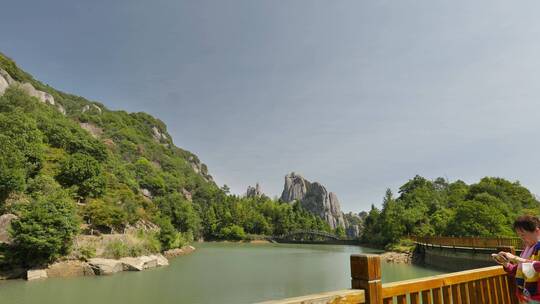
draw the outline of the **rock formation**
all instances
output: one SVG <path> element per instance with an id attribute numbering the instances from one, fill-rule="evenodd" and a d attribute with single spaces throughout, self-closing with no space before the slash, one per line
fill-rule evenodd
<path id="1" fill-rule="evenodd" d="M 360 234 L 363 229 L 364 225 L 364 221 L 365 217 L 363 219 L 360 214 L 356 214 L 351 212 L 344 214 L 345 221 L 346 223 L 346 227 L 345 232 L 348 238 L 352 239 L 356 239 L 360 237 Z"/>
<path id="2" fill-rule="evenodd" d="M 256 183 L 256 187 L 248 186 L 246 193 L 246 197 L 259 197 L 263 195 L 262 191 L 260 187 L 259 183 Z"/>
<path id="3" fill-rule="evenodd" d="M 213 177 L 208 173 L 208 169 L 206 165 L 206 164 L 200 162 L 200 161 L 195 155 L 191 155 L 188 157 L 188 161 L 195 172 L 203 177 L 206 181 L 210 182 L 214 182 Z"/>
<path id="4" fill-rule="evenodd" d="M 85 105 L 80 112 L 85 113 L 89 111 L 90 111 L 94 112 L 98 114 L 102 114 L 102 109 L 98 106 L 94 104 L 90 104 L 92 105 Z"/>
<path id="5" fill-rule="evenodd" d="M 152 129 L 152 135 L 155 141 L 159 143 L 160 143 L 163 141 L 167 141 L 168 139 L 167 135 L 163 132 L 162 132 L 155 126 L 153 126 Z"/>
<path id="6" fill-rule="evenodd" d="M 47 104 L 54 106 L 58 111 L 64 115 L 67 114 L 63 106 L 55 102 L 54 97 L 50 94 L 46 92 L 35 89 L 33 85 L 27 82 L 23 83 L 16 81 L 4 70 L 0 68 L 0 95 L 1 97 L 9 86 L 16 86 L 30 96 L 35 97 L 40 101 Z"/>
<path id="7" fill-rule="evenodd" d="M 345 220 L 341 211 L 339 202 L 336 194 L 332 192 L 328 192 L 324 186 L 317 182 L 312 183 L 308 181 L 301 176 L 293 172 L 285 176 L 285 182 L 284 189 L 282 193 L 281 200 L 287 202 L 299 201 L 304 208 L 310 212 L 319 216 L 327 222 L 333 230 L 338 227 L 345 227 Z"/>

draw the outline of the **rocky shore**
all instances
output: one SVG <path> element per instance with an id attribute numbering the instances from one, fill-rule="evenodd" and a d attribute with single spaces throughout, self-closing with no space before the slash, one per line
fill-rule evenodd
<path id="1" fill-rule="evenodd" d="M 192 246 L 187 246 L 166 251 L 162 254 L 155 254 L 136 257 L 126 257 L 118 259 L 96 258 L 91 258 L 85 261 L 79 260 L 69 260 L 59 261 L 52 264 L 45 268 L 25 270 L 21 269 L 14 269 L 8 272 L 0 273 L 0 279 L 6 279 L 25 278 L 29 281 L 50 278 L 62 278 L 84 276 L 111 275 L 118 272 L 127 271 L 141 271 L 153 268 L 167 266 L 169 265 L 169 259 L 191 253 L 196 249 Z"/>
<path id="2" fill-rule="evenodd" d="M 389 263 L 396 263 L 401 264 L 399 263 L 410 264 L 412 261 L 412 253 L 389 252 L 388 252 L 384 252 L 386 253 L 381 254 L 381 260 L 386 262 Z"/>

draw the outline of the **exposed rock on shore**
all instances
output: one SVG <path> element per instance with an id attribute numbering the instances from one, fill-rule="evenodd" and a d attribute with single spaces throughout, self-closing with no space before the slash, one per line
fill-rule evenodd
<path id="1" fill-rule="evenodd" d="M 388 263 L 396 263 L 400 264 L 401 263 L 410 264 L 412 259 L 412 254 L 410 253 L 389 252 L 384 252 L 386 253 L 381 254 L 381 260 L 382 260 Z"/>
<path id="2" fill-rule="evenodd" d="M 88 276 L 94 276 L 95 274 L 91 266 L 87 263 L 82 261 L 74 260 L 65 261 L 57 262 L 51 265 L 46 269 L 47 277 L 52 278 L 63 278 L 67 277 Z"/>
<path id="3" fill-rule="evenodd" d="M 83 276 L 105 275 L 109 275 L 124 271 L 140 271 L 152 268 L 167 266 L 170 264 L 168 259 L 183 255 L 189 254 L 196 249 L 192 246 L 183 246 L 185 247 L 165 251 L 164 254 L 157 254 L 135 257 L 125 257 L 120 259 L 92 258 L 87 261 L 73 260 L 60 261 L 50 265 L 46 268 L 40 269 L 32 269 L 27 271 L 15 269 L 9 272 L 0 273 L 0 279 L 9 279 L 18 278 L 26 276 L 27 280 L 33 280 L 49 278 L 59 278 Z"/>
<path id="4" fill-rule="evenodd" d="M 164 254 L 165 257 L 170 259 L 171 258 L 188 254 L 194 251 L 196 249 L 192 246 L 183 246 L 185 247 L 173 249 L 165 251 Z"/>
<path id="5" fill-rule="evenodd" d="M 47 271 L 44 269 L 32 269 L 27 271 L 26 279 L 29 281 L 31 281 L 41 279 L 45 279 L 49 276 L 47 276 Z"/>

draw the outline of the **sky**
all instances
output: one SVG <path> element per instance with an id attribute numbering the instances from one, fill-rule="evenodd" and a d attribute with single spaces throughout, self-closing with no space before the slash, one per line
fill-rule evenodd
<path id="1" fill-rule="evenodd" d="M 227 184 L 233 193 L 244 194 L 248 185 L 258 182 L 269 197 L 280 196 L 286 174 L 295 171 L 311 181 L 318 181 L 337 194 L 343 210 L 356 212 L 369 209 L 372 203 L 380 207 L 386 188 L 396 190 L 416 173 L 430 179 L 441 177 L 473 183 L 485 176 L 497 176 L 520 182 L 534 193 L 540 193 L 539 151 L 540 109 L 540 3 L 536 1 L 404 1 L 234 0 L 223 1 L 135 0 L 92 1 L 72 0 L 2 0 L 0 51 L 9 56 L 34 77 L 58 89 L 101 102 L 111 109 L 150 113 L 165 122 L 176 145 L 196 153 L 206 164 L 219 185 Z"/>

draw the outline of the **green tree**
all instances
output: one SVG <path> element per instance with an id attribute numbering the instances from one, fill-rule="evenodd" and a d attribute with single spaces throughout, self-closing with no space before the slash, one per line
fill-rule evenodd
<path id="1" fill-rule="evenodd" d="M 86 154 L 80 153 L 76 153 L 71 155 L 60 164 L 60 171 L 56 178 L 64 187 L 74 187 L 79 195 L 82 197 L 99 197 L 105 192 L 105 180 L 102 171 L 102 166 L 97 160 Z"/>
<path id="2" fill-rule="evenodd" d="M 457 205 L 455 212 L 455 216 L 449 224 L 448 233 L 458 236 L 481 236 L 486 237 L 507 236 L 512 234 L 509 221 L 504 215 L 500 208 L 504 203 L 495 197 L 486 193 L 477 195 L 473 200 L 463 201 Z"/>
<path id="3" fill-rule="evenodd" d="M 23 204 L 18 206 L 19 219 L 12 222 L 10 232 L 15 250 L 15 256 L 26 265 L 30 266 L 50 262 L 63 255 L 67 254 L 72 242 L 73 237 L 77 234 L 79 225 L 79 219 L 76 213 L 76 209 L 75 205 L 64 192 L 58 192 L 54 194 L 39 197 L 28 204 Z"/>
<path id="4" fill-rule="evenodd" d="M 0 211 L 1 211 L 3 202 L 11 192 L 18 191 L 22 191 L 25 189 L 26 181 L 26 173 L 23 154 L 19 151 L 11 139 L 4 135 L 0 134 Z"/>
<path id="5" fill-rule="evenodd" d="M 102 231 L 109 232 L 122 229 L 125 226 L 127 217 L 125 212 L 120 208 L 114 205 L 110 205 L 99 199 L 91 199 L 82 209 L 83 219 L 94 228 Z"/>

